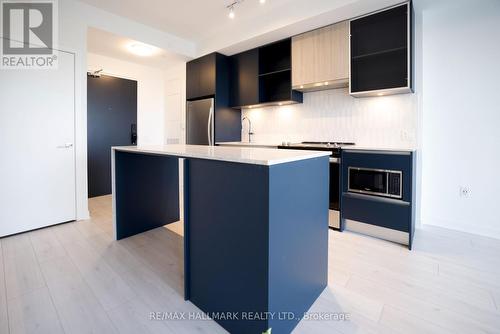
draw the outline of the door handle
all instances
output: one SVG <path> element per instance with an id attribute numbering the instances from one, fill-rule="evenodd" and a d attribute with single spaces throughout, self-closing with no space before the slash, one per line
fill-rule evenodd
<path id="1" fill-rule="evenodd" d="M 73 143 L 65 143 L 67 144 L 57 146 L 56 148 L 60 149 L 65 148 L 69 148 L 73 147 Z"/>

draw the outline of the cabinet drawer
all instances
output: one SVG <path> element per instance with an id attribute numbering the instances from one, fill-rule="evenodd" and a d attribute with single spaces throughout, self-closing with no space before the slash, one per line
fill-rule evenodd
<path id="1" fill-rule="evenodd" d="M 398 200 L 360 194 L 343 193 L 342 198 L 342 219 L 349 219 L 361 222 L 404 232 L 410 232 L 411 207 L 410 203 Z"/>

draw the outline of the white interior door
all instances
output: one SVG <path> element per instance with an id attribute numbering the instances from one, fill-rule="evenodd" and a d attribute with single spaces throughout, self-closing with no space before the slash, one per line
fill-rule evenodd
<path id="1" fill-rule="evenodd" d="M 76 218 L 75 167 L 75 91 L 74 55 L 66 52 L 58 52 L 58 70 L 0 70 L 0 142 L 2 146 L 0 157 L 0 237 L 72 220 Z"/>

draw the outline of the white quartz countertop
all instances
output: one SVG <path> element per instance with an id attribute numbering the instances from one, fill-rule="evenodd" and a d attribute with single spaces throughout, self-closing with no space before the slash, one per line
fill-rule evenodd
<path id="1" fill-rule="evenodd" d="M 354 145 L 352 146 L 346 146 L 342 148 L 345 150 L 358 150 L 377 151 L 400 152 L 413 152 L 416 150 L 412 148 L 401 148 L 387 147 L 389 148 L 372 146 L 360 145 Z M 252 142 L 218 142 L 215 144 L 222 146 L 248 147 L 275 148 L 283 144 L 279 143 L 274 143 Z"/>
<path id="2" fill-rule="evenodd" d="M 343 147 L 343 151 L 354 150 L 377 151 L 398 152 L 413 152 L 416 150 L 412 148 L 393 148 L 375 147 L 359 145 L 355 145 L 353 146 L 349 146 Z"/>
<path id="3" fill-rule="evenodd" d="M 217 142 L 216 145 L 225 146 L 230 146 L 249 147 L 254 147 L 271 148 L 275 148 L 282 144 L 278 143 L 272 143 L 252 142 L 243 142 L 239 141 L 241 142 Z"/>
<path id="4" fill-rule="evenodd" d="M 252 147 L 213 146 L 191 145 L 186 145 L 175 144 L 175 145 L 141 146 L 124 146 L 112 147 L 113 150 L 118 151 L 157 155 L 166 155 L 184 158 L 194 158 L 223 161 L 241 163 L 261 165 L 273 165 L 290 162 L 325 156 L 329 156 L 331 152 L 295 150 L 286 150 Z"/>

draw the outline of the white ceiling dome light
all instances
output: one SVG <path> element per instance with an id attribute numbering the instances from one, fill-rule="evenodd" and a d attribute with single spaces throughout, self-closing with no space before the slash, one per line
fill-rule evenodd
<path id="1" fill-rule="evenodd" d="M 137 42 L 133 42 L 128 45 L 128 48 L 130 52 L 136 55 L 145 57 L 153 55 L 155 51 L 155 47 L 146 44 Z"/>

